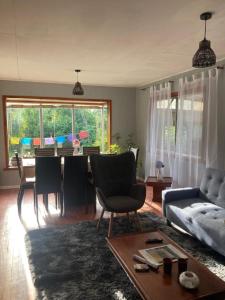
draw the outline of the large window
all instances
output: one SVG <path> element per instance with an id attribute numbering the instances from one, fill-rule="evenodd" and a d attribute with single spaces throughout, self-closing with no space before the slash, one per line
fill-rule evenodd
<path id="1" fill-rule="evenodd" d="M 46 99 L 10 97 L 4 96 L 3 99 L 5 126 L 5 134 L 6 154 L 7 166 L 10 165 L 10 161 L 16 151 L 23 157 L 34 157 L 35 148 L 58 147 L 75 147 L 78 151 L 82 151 L 82 146 L 100 146 L 101 152 L 106 152 L 110 146 L 111 128 L 110 129 L 111 104 L 111 100 L 88 100 L 58 99 Z"/>
<path id="2" fill-rule="evenodd" d="M 194 99 L 183 99 L 182 102 L 174 92 L 170 100 L 158 100 L 156 114 L 159 114 L 160 119 L 163 115 L 161 111 L 163 110 L 167 111 L 170 110 L 172 117 L 172 122 L 169 122 L 169 127 L 166 121 L 162 122 L 165 139 L 176 146 L 176 138 L 178 127 L 178 120 L 177 116 L 180 112 L 180 122 L 182 126 L 182 132 L 180 133 L 182 137 L 181 142 L 181 146 L 183 150 L 183 156 L 191 153 L 194 157 L 199 150 L 195 148 L 198 147 L 199 143 L 203 138 L 203 130 L 202 126 L 203 120 L 203 100 L 201 94 L 196 94 Z M 158 151 L 163 147 L 157 147 Z M 193 126 L 195 130 L 193 132 Z M 193 142 L 190 144 L 190 140 Z M 160 140 L 157 142 L 160 143 Z"/>

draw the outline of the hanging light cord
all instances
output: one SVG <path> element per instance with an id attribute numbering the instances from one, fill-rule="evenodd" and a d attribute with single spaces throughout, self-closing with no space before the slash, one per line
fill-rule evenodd
<path id="1" fill-rule="evenodd" d="M 206 39 L 206 21 L 208 20 L 205 20 L 205 28 L 204 35 L 204 39 Z"/>

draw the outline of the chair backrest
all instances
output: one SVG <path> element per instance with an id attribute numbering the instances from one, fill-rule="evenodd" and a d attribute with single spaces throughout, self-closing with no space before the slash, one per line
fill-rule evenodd
<path id="1" fill-rule="evenodd" d="M 20 178 L 21 180 L 22 176 L 23 168 L 22 163 L 22 159 L 19 157 L 17 152 L 15 153 L 16 161 L 17 165 Z"/>
<path id="2" fill-rule="evenodd" d="M 66 147 L 64 148 L 57 148 L 57 155 L 60 156 L 73 156 L 74 148 L 72 147 Z"/>
<path id="3" fill-rule="evenodd" d="M 100 153 L 100 148 L 99 146 L 95 146 L 89 147 L 84 146 L 83 149 L 83 155 L 87 155 L 98 154 Z"/>
<path id="4" fill-rule="evenodd" d="M 94 155 L 90 157 L 91 166 L 92 172 L 94 179 L 95 186 L 101 189 L 106 197 L 110 196 L 119 195 L 128 195 L 129 191 L 131 187 L 136 181 L 136 170 L 134 154 L 131 152 L 127 152 L 117 155 Z"/>
<path id="5" fill-rule="evenodd" d="M 131 147 L 129 147 L 129 151 L 133 152 L 133 153 L 135 157 L 136 167 L 137 165 L 139 153 L 139 148 Z"/>
<path id="6" fill-rule="evenodd" d="M 46 156 L 44 157 L 49 156 L 54 156 L 55 152 L 55 149 L 53 148 L 35 148 L 35 156 L 39 156 L 43 157 Z"/>
<path id="7" fill-rule="evenodd" d="M 87 192 L 88 174 L 88 156 L 67 156 L 64 160 L 64 171 L 63 182 L 64 204 L 64 209 L 66 214 L 68 208 L 78 206 L 76 205 L 85 204 Z"/>
<path id="8" fill-rule="evenodd" d="M 39 157 L 39 156 L 35 158 L 35 170 L 36 184 L 35 186 L 37 194 L 44 194 L 60 192 L 61 190 L 61 158 L 52 156 L 53 157 Z"/>

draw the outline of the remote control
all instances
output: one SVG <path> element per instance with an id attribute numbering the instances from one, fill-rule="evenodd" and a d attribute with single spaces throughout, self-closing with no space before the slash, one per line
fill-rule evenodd
<path id="1" fill-rule="evenodd" d="M 151 263 L 144 258 L 137 255 L 133 255 L 133 258 L 134 260 L 148 265 L 153 269 L 157 271 L 159 268 L 159 266 L 153 263 Z"/>
<path id="2" fill-rule="evenodd" d="M 146 243 L 152 244 L 157 243 L 162 243 L 163 241 L 163 239 L 151 238 L 147 240 L 144 242 Z"/>

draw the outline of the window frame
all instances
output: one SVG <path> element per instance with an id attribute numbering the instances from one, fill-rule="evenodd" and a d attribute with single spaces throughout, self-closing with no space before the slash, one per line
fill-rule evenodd
<path id="1" fill-rule="evenodd" d="M 4 170 L 12 170 L 17 169 L 17 167 L 11 166 L 9 164 L 8 140 L 7 114 L 7 102 L 20 102 L 25 103 L 54 104 L 69 104 L 88 105 L 92 106 L 99 104 L 103 104 L 107 106 L 107 121 L 108 119 L 107 126 L 108 130 L 107 137 L 108 144 L 111 145 L 112 141 L 112 100 L 108 99 L 85 99 L 75 98 L 53 97 L 47 97 L 27 96 L 5 95 L 2 96 L 3 119 L 3 132 L 4 146 L 5 154 L 4 152 L 5 160 L 5 165 Z"/>

